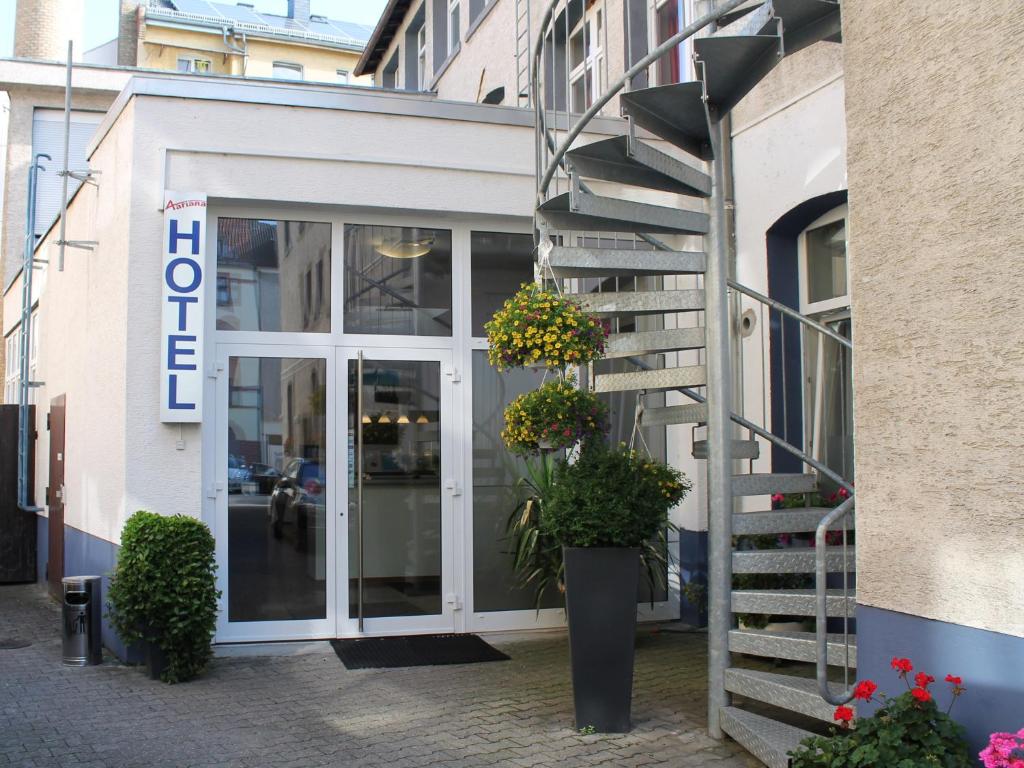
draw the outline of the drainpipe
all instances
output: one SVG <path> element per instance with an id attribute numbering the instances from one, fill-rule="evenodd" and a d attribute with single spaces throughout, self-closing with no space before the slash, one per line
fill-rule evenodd
<path id="1" fill-rule="evenodd" d="M 226 26 L 222 28 L 222 36 L 224 45 L 231 51 L 241 55 L 243 64 L 242 69 L 242 75 L 245 76 L 247 71 L 248 56 L 247 45 L 247 41 L 244 31 L 241 35 L 242 46 L 240 47 L 230 41 L 228 37 L 230 32 L 232 38 L 237 37 L 234 29 Z"/>

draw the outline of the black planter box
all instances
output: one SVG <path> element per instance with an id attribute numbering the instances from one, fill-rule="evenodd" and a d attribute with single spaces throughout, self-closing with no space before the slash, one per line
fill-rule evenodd
<path id="1" fill-rule="evenodd" d="M 640 558 L 640 548 L 581 548 L 565 547 L 564 552 L 566 593 L 576 725 L 578 729 L 590 727 L 599 732 L 624 733 L 631 729 L 630 722 Z"/>

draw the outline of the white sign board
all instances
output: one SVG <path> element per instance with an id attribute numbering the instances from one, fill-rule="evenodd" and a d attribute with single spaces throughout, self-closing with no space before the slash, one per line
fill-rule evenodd
<path id="1" fill-rule="evenodd" d="M 204 308 L 203 304 L 206 230 L 206 195 L 164 191 L 163 268 L 161 274 L 162 321 L 160 367 L 161 422 L 198 422 L 202 420 Z"/>

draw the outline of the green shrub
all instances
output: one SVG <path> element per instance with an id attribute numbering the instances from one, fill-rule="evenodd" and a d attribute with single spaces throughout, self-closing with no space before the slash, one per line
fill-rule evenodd
<path id="1" fill-rule="evenodd" d="M 159 647 L 167 657 L 167 667 L 161 679 L 170 683 L 188 680 L 203 671 L 211 656 L 211 641 L 215 628 L 217 601 L 220 596 L 215 583 L 214 540 L 207 526 L 199 520 L 181 515 L 169 517 L 138 510 L 126 523 L 122 532 L 122 544 L 108 594 L 109 616 L 116 631 L 126 643 L 144 641 Z"/>
<path id="2" fill-rule="evenodd" d="M 609 448 L 601 441 L 591 441 L 584 445 L 577 460 L 572 463 L 561 461 L 556 467 L 553 482 L 540 514 L 541 528 L 561 545 L 571 547 L 641 547 L 663 532 L 669 524 L 668 511 L 690 491 L 690 483 L 681 473 L 665 464 L 621 447 Z"/>

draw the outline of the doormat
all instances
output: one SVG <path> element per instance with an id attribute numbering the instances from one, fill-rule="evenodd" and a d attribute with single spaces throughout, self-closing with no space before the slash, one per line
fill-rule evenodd
<path id="1" fill-rule="evenodd" d="M 474 634 L 442 634 L 332 640 L 331 645 L 346 668 L 350 670 L 478 663 L 510 660 L 509 656 L 496 649 Z"/>

